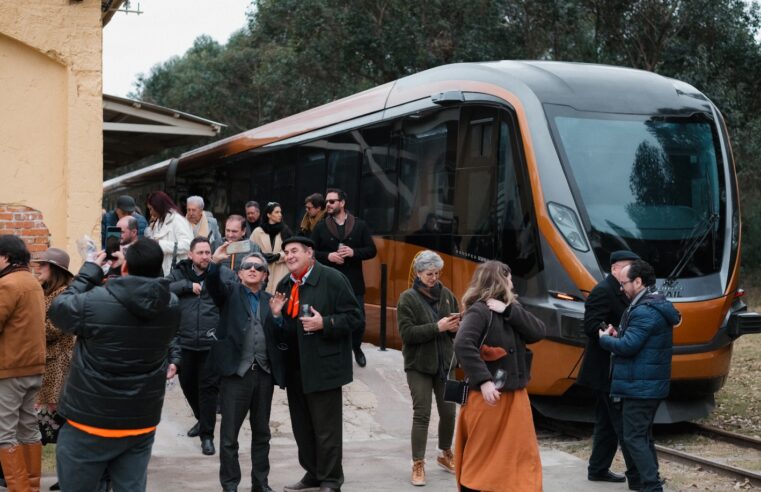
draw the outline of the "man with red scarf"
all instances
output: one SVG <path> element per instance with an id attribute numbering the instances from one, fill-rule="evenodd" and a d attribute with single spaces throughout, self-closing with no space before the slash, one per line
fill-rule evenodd
<path id="1" fill-rule="evenodd" d="M 341 272 L 314 261 L 314 244 L 310 238 L 294 236 L 282 242 L 286 263 L 290 272 L 277 286 L 277 295 L 272 298 L 270 305 L 273 316 L 282 316 L 281 329 L 288 344 L 286 386 L 293 431 L 298 447 L 299 462 L 306 472 L 300 481 L 284 488 L 285 492 L 296 491 L 339 491 L 344 481 L 342 466 L 342 386 L 353 381 L 351 330 L 362 318 L 360 308 L 349 281 Z"/>

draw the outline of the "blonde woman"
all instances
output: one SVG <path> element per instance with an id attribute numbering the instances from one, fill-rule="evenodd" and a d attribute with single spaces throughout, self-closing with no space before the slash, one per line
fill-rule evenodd
<path id="1" fill-rule="evenodd" d="M 461 491 L 486 491 L 499 492 L 511 490 L 542 491 L 542 468 L 526 386 L 530 378 L 530 354 L 525 344 L 537 342 L 545 336 L 544 324 L 520 305 L 515 296 L 509 266 L 498 261 L 487 261 L 477 268 L 462 301 L 465 312 L 454 343 L 454 350 L 471 388 L 467 403 L 461 409 L 457 425 L 455 459 L 457 480 Z"/>
<path id="2" fill-rule="evenodd" d="M 456 417 L 456 408 L 454 403 L 444 401 L 444 384 L 449 372 L 449 367 L 453 354 L 453 340 L 460 323 L 457 300 L 453 293 L 441 283 L 439 279 L 444 263 L 441 257 L 433 251 L 425 250 L 417 255 L 413 261 L 415 276 L 413 287 L 401 293 L 397 307 L 398 326 L 403 344 L 404 367 L 413 405 L 413 415 L 411 435 L 412 457 L 413 461 L 411 483 L 417 486 L 425 485 L 425 456 L 433 394 L 439 416 L 438 436 L 439 450 L 437 464 L 450 473 L 454 473 L 454 457 L 451 449 Z"/>

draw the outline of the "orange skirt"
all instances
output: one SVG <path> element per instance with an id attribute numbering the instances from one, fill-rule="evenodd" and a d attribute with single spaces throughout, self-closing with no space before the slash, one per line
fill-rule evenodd
<path id="1" fill-rule="evenodd" d="M 470 391 L 467 404 L 460 408 L 455 437 L 455 463 L 457 483 L 472 489 L 487 492 L 533 492 L 542 490 L 542 466 L 527 391 L 523 389 L 512 392 L 502 393 L 500 399 L 495 406 L 488 405 L 478 390 Z"/>

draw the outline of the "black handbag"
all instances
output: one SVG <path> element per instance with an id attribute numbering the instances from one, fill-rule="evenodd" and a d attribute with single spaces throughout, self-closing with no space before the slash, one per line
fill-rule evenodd
<path id="1" fill-rule="evenodd" d="M 458 404 L 462 406 L 466 404 L 470 388 L 468 379 L 467 377 L 462 381 L 455 379 L 450 379 L 449 376 L 451 373 L 455 357 L 453 353 L 447 374 L 447 379 L 445 380 L 444 395 L 444 400 L 450 402 Z M 493 316 L 493 312 L 490 311 L 490 318 L 485 332 L 479 346 L 479 350 L 485 341 L 491 325 Z"/>

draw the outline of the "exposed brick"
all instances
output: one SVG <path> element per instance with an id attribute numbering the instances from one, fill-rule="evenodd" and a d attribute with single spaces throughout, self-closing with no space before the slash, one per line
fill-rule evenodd
<path id="1" fill-rule="evenodd" d="M 24 236 L 45 236 L 49 235 L 49 232 L 45 229 L 27 229 L 23 231 Z"/>
<path id="2" fill-rule="evenodd" d="M 44 244 L 32 244 L 27 246 L 30 253 L 35 253 L 45 251 L 48 247 Z"/>
<path id="3" fill-rule="evenodd" d="M 13 224 L 14 228 L 19 229 L 29 229 L 34 228 L 36 224 L 32 221 L 24 221 L 18 220 L 13 222 Z"/>
<path id="4" fill-rule="evenodd" d="M 0 208 L 0 220 L 13 220 L 13 215 L 15 214 L 4 212 L 3 212 L 1 206 Z"/>
<path id="5" fill-rule="evenodd" d="M 13 219 L 17 221 L 37 221 L 41 220 L 41 214 L 32 212 L 20 213 L 17 212 L 13 214 Z"/>

